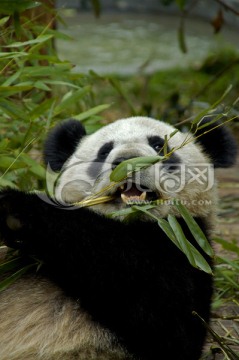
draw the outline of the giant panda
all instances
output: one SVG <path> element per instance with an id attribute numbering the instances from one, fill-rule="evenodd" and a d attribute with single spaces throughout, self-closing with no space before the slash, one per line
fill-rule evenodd
<path id="1" fill-rule="evenodd" d="M 176 199 L 183 202 L 205 234 L 210 238 L 214 228 L 217 197 L 215 181 L 203 181 L 204 171 L 216 167 L 227 167 L 234 164 L 236 155 L 236 143 L 228 129 L 205 118 L 200 124 L 208 122 L 208 127 L 198 126 L 194 133 L 184 133 L 161 121 L 145 117 L 134 117 L 118 120 L 89 135 L 78 121 L 70 119 L 59 124 L 50 132 L 45 142 L 44 153 L 45 163 L 58 175 L 55 181 L 55 195 L 50 197 L 37 192 L 26 193 L 11 189 L 2 189 L 0 200 L 0 234 L 3 242 L 20 253 L 22 263 L 30 269 L 19 279 L 0 293 L 0 360 L 154 360 L 158 359 L 199 360 L 207 331 L 195 312 L 208 323 L 213 288 L 211 275 L 191 265 L 185 255 L 167 236 L 157 223 L 157 218 L 166 219 L 169 214 L 175 215 L 187 239 L 202 252 L 184 221 L 170 199 Z M 110 182 L 111 171 L 124 161 L 132 158 L 165 155 L 165 147 L 171 155 L 162 161 L 141 169 L 119 183 Z M 140 205 L 157 203 L 151 210 L 154 218 L 142 213 L 130 217 L 125 215 L 133 204 Z M 112 200 L 87 207 L 76 205 L 87 199 L 100 195 Z M 42 263 L 37 270 L 31 267 L 34 258 Z M 207 260 L 212 266 L 212 259 L 203 254 Z"/>

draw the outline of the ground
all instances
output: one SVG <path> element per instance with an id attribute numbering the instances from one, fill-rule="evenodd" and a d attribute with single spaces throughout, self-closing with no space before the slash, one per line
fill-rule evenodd
<path id="1" fill-rule="evenodd" d="M 217 170 L 217 176 L 219 184 L 219 208 L 217 230 L 216 236 L 229 242 L 234 241 L 239 247 L 239 163 L 239 156 L 238 158 L 236 166 L 230 169 L 223 169 Z M 214 331 L 224 339 L 227 339 L 226 343 L 230 346 L 230 349 L 237 352 L 237 357 L 233 353 L 228 357 L 220 351 L 218 343 L 214 341 L 212 334 L 208 334 L 208 340 L 206 346 L 204 355 L 202 359 L 209 360 L 239 360 L 239 293 L 238 290 L 233 299 L 232 297 L 229 302 L 222 304 L 212 312 L 211 326 Z M 221 245 L 215 243 L 214 248 L 217 255 L 230 259 L 235 259 L 236 253 L 224 250 Z M 237 279 L 237 284 L 239 283 L 239 279 Z M 210 348 L 214 350 L 209 351 Z"/>

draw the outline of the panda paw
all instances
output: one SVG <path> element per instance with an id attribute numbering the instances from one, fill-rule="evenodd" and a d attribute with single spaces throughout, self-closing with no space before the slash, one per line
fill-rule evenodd
<path id="1" fill-rule="evenodd" d="M 23 206 L 23 204 L 26 200 L 27 194 L 16 190 L 9 189 L 5 189 L 0 192 L 0 239 L 8 246 L 17 249 L 21 248 L 24 238 L 26 238 L 28 222 L 27 223 L 28 211 L 27 206 Z"/>

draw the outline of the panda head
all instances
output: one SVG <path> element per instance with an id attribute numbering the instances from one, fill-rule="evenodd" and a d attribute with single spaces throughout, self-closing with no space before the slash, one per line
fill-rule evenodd
<path id="1" fill-rule="evenodd" d="M 107 195 L 113 196 L 111 201 L 92 206 L 91 210 L 105 215 L 125 208 L 134 203 L 146 203 L 159 199 L 154 211 L 157 216 L 163 217 L 175 212 L 171 199 L 179 199 L 196 216 L 208 216 L 214 207 L 216 198 L 213 171 L 213 167 L 227 167 L 233 165 L 236 157 L 236 145 L 231 133 L 223 126 L 215 127 L 215 123 L 211 125 L 212 131 L 207 127 L 207 133 L 203 134 L 206 129 L 197 132 L 196 137 L 189 133 L 182 133 L 164 122 L 145 117 L 133 117 L 116 121 L 102 128 L 91 135 L 87 135 L 82 125 L 77 120 L 68 120 L 57 126 L 50 133 L 46 141 L 44 155 L 46 164 L 50 166 L 52 170 L 61 172 L 56 187 L 56 198 L 60 201 L 72 204 L 89 198 Z M 164 143 L 167 136 L 167 152 L 172 155 L 165 160 L 133 173 L 119 183 L 111 183 L 110 178 L 111 171 L 120 163 L 131 158 L 164 155 L 165 148 Z"/>

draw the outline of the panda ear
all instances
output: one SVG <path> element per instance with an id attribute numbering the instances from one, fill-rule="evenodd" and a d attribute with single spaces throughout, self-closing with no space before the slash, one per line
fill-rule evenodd
<path id="1" fill-rule="evenodd" d="M 85 129 L 80 122 L 76 120 L 70 119 L 59 124 L 49 132 L 48 136 L 45 142 L 43 154 L 46 166 L 48 163 L 53 171 L 60 171 L 63 165 L 66 161 L 74 152 L 81 138 L 86 135 Z"/>
<path id="2" fill-rule="evenodd" d="M 203 125 L 208 123 L 208 125 L 200 129 L 196 130 L 195 136 L 199 138 L 196 139 L 196 143 L 200 143 L 204 150 L 210 157 L 215 167 L 222 167 L 226 168 L 234 165 L 236 161 L 237 149 L 237 144 L 235 139 L 231 131 L 224 125 L 219 121 L 213 121 L 213 117 L 207 116 L 200 121 L 199 126 L 200 127 Z"/>

